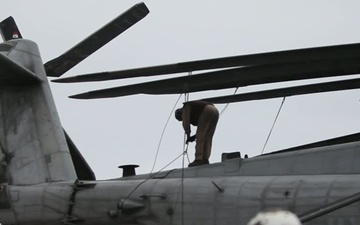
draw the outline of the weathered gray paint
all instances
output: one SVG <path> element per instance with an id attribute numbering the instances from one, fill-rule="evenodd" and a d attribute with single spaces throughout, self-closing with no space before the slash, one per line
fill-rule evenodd
<path id="1" fill-rule="evenodd" d="M 353 142 L 351 143 L 341 144 L 330 146 L 314 148 L 303 151 L 286 152 L 280 154 L 260 156 L 252 158 L 242 158 L 228 159 L 221 163 L 215 163 L 199 167 L 187 168 L 184 171 L 186 177 L 206 177 L 229 176 L 268 176 L 297 175 L 315 175 L 348 174 L 360 174 L 360 146 L 360 142 Z M 177 178 L 182 177 L 183 170 L 179 169 L 169 171 L 165 171 L 151 175 L 159 178 Z M 124 177 L 118 179 L 130 179 L 142 177 L 147 179 L 150 175 L 146 174 L 135 177 Z"/>
<path id="2" fill-rule="evenodd" d="M 6 155 L 8 184 L 26 185 L 65 180 L 75 180 L 76 176 L 59 119 L 51 93 L 44 69 L 37 46 L 34 42 L 25 40 L 10 41 L 15 47 L 5 54 L 12 60 L 23 66 L 38 76 L 43 82 L 36 84 L 17 86 L 10 85 L 0 89 L 0 130 L 2 130 L 0 138 L 2 145 L 3 151 Z"/>
<path id="3" fill-rule="evenodd" d="M 322 205 L 358 192 L 360 187 L 360 175 L 316 175 L 312 176 L 247 176 L 199 178 L 150 179 L 138 187 L 143 180 L 112 181 L 94 182 L 90 185 L 79 185 L 71 212 L 69 214 L 69 198 L 74 190 L 72 183 L 63 183 L 21 187 L 17 186 L 10 186 L 12 197 L 20 199 L 13 202 L 14 210 L 17 216 L 15 221 L 1 221 L 5 224 L 15 223 L 20 224 L 61 224 L 61 221 L 79 221 L 83 224 L 182 224 L 183 219 L 185 224 L 246 224 L 250 218 L 263 209 L 278 207 L 285 208 L 300 214 Z M 360 224 L 360 204 L 357 203 L 310 222 L 307 224 Z M 119 210 L 118 205 L 123 201 L 132 201 L 137 202 L 145 207 Z M 224 192 L 219 191 L 212 183 L 213 182 L 220 186 Z M 0 219 L 3 213 L 0 209 Z M 113 218 L 109 216 L 111 211 Z"/>

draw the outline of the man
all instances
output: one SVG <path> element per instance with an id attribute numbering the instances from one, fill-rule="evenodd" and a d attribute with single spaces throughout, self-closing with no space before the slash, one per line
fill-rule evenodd
<path id="1" fill-rule="evenodd" d="M 186 143 L 193 142 L 196 138 L 195 156 L 195 160 L 189 164 L 189 167 L 201 165 L 205 164 L 209 164 L 209 159 L 211 152 L 212 140 L 219 117 L 219 113 L 215 106 L 211 103 L 203 101 L 192 101 L 184 103 L 183 108 L 177 109 L 175 112 L 175 117 L 178 121 L 182 121 L 183 128 L 187 137 Z M 191 136 L 190 124 L 197 126 L 197 130 L 195 135 Z"/>

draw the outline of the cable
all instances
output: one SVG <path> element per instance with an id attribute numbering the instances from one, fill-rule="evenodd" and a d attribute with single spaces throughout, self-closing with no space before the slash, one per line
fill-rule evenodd
<path id="1" fill-rule="evenodd" d="M 185 93 L 184 97 L 185 95 L 184 102 L 188 102 L 189 100 L 189 93 Z"/>
<path id="2" fill-rule="evenodd" d="M 182 168 L 181 185 L 181 194 L 182 202 L 181 206 L 182 210 L 181 209 L 182 214 L 181 212 L 182 221 L 182 225 L 184 225 L 184 170 L 185 156 L 183 155 L 187 154 L 188 146 L 190 145 L 186 144 L 186 148 L 183 152 L 182 163 Z"/>
<path id="3" fill-rule="evenodd" d="M 221 117 L 223 113 L 227 108 L 229 104 L 228 102 L 223 109 L 221 111 L 219 115 L 219 117 Z M 233 94 L 234 96 L 238 90 L 238 88 L 237 86 Z"/>
<path id="4" fill-rule="evenodd" d="M 158 155 L 162 141 L 163 137 L 169 121 L 172 116 L 173 113 L 182 95 L 183 94 L 180 94 L 173 107 L 165 124 L 161 135 L 160 138 L 157 149 L 153 165 L 151 170 L 150 173 L 152 173 L 155 167 Z M 186 103 L 189 99 L 189 93 L 185 93 L 185 101 Z M 189 72 L 189 75 L 191 75 L 191 72 Z M 189 162 L 189 157 L 188 160 Z"/>
<path id="5" fill-rule="evenodd" d="M 187 138 L 186 134 L 184 134 L 183 145 L 183 155 L 186 155 L 188 160 L 188 163 L 190 163 L 190 160 L 187 152 L 188 150 L 189 144 L 186 143 L 186 138 Z"/>
<path id="6" fill-rule="evenodd" d="M 186 139 L 187 137 L 185 133 L 184 132 L 183 149 L 185 149 L 185 143 L 186 145 L 186 150 L 184 151 L 185 154 L 182 156 L 186 157 L 185 156 L 186 153 L 187 158 L 188 159 L 188 163 L 190 163 L 190 161 L 189 157 L 187 153 L 188 148 L 188 144 L 186 143 Z M 184 94 L 185 94 L 184 98 L 185 97 L 184 101 L 185 103 L 188 102 L 190 97 L 189 92 L 185 92 Z M 192 71 L 189 71 L 188 74 L 189 77 L 192 76 Z M 184 168 L 184 165 L 183 166 Z"/>
<path id="7" fill-rule="evenodd" d="M 160 148 L 164 134 L 167 127 L 169 121 L 172 116 L 173 113 L 175 108 L 179 101 L 182 95 L 183 94 L 180 94 L 174 105 L 168 118 L 163 129 L 158 145 L 156 155 L 154 161 L 153 166 L 150 172 L 151 173 L 152 173 L 156 164 L 157 159 Z"/>
<path id="8" fill-rule="evenodd" d="M 182 161 L 182 168 L 181 185 L 181 194 L 182 202 L 181 206 L 182 210 L 181 211 L 182 225 L 184 225 L 184 179 L 185 155 L 186 154 L 189 164 L 190 162 L 190 161 L 187 153 L 189 145 L 189 144 L 185 142 L 188 141 L 184 139 L 188 137 L 187 136 L 184 132 L 184 138 L 183 151 L 182 156 L 183 154 Z M 186 93 L 185 91 L 185 103 L 189 101 L 189 89 Z M 192 73 L 193 72 L 189 71 L 188 76 L 191 78 Z M 185 149 L 185 145 L 186 143 L 186 147 Z M 188 86 L 187 88 L 189 88 Z"/>
<path id="9" fill-rule="evenodd" d="M 187 153 L 188 149 L 188 144 L 186 144 L 186 148 L 182 148 L 185 149 L 181 154 L 157 172 L 151 175 L 154 169 L 157 159 L 162 140 L 165 131 L 169 121 L 173 113 L 176 106 L 182 95 L 181 93 L 173 107 L 165 125 L 161 135 L 157 149 L 156 155 L 155 157 L 153 166 L 150 173 L 150 176 L 144 180 L 134 187 L 134 189 L 124 198 L 123 202 L 127 199 L 144 183 L 155 176 L 167 167 L 177 160 L 181 156 L 183 156 L 182 169 L 182 181 L 181 179 L 182 187 L 182 199 L 184 198 L 183 194 L 183 190 L 184 170 L 184 164 L 185 154 L 187 155 L 188 161 L 190 161 Z M 185 92 L 185 102 L 188 102 L 189 98 L 189 93 Z M 184 216 L 182 212 L 182 223 L 184 223 Z M 192 73 L 193 72 L 189 72 L 189 77 Z M 183 88 L 188 89 L 188 86 Z M 185 140 L 184 143 L 186 142 Z"/>
<path id="10" fill-rule="evenodd" d="M 175 211 L 178 205 L 180 197 L 182 200 L 180 205 L 182 210 L 181 215 L 182 220 L 184 221 L 184 191 L 183 193 L 184 189 L 183 183 L 184 179 L 184 173 L 182 173 L 182 181 L 181 185 L 180 185 L 177 193 L 176 196 L 175 200 L 173 204 L 174 209 Z M 185 149 L 185 144 L 184 147 L 183 154 L 187 154 L 188 155 L 187 153 L 189 145 L 188 146 L 187 144 Z M 181 172 L 184 172 L 184 167 L 183 165 L 183 171 Z M 184 159 L 183 162 L 184 164 Z"/>
<path id="11" fill-rule="evenodd" d="M 135 187 L 134 188 L 124 199 L 123 201 L 124 201 L 130 197 L 141 185 L 150 179 L 151 179 L 157 175 L 159 173 L 178 159 L 184 154 L 184 152 L 182 153 L 169 163 L 162 168 L 157 172 L 153 174 L 150 174 L 150 176 L 141 182 Z"/>
<path id="12" fill-rule="evenodd" d="M 262 155 L 263 153 L 265 148 L 271 135 L 273 129 L 277 120 L 283 105 L 285 101 L 285 98 L 287 97 L 284 96 L 278 111 L 272 126 L 270 131 L 268 135 L 265 143 L 261 152 Z"/>

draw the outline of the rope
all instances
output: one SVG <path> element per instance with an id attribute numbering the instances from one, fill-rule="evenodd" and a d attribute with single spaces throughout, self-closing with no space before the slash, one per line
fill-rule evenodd
<path id="1" fill-rule="evenodd" d="M 176 106 L 182 95 L 181 93 L 173 107 L 169 116 L 166 122 L 161 135 L 160 138 L 155 157 L 153 166 L 150 173 L 150 176 L 144 180 L 134 187 L 134 189 L 125 197 L 123 201 L 124 201 L 130 197 L 141 185 L 147 181 L 155 176 L 174 162 L 181 156 L 183 156 L 182 165 L 182 176 L 181 180 L 182 198 L 182 202 L 184 202 L 183 184 L 184 176 L 184 165 L 185 155 L 184 157 L 185 153 L 187 157 L 189 162 L 190 162 L 187 152 L 188 150 L 188 144 L 186 144 L 186 149 L 185 146 L 185 137 L 184 140 L 184 145 L 183 149 L 185 149 L 181 154 L 157 172 L 151 175 L 153 171 L 156 164 L 157 159 L 161 144 L 166 128 L 171 117 L 174 111 Z M 185 92 L 185 102 L 189 102 L 189 93 Z M 182 206 L 182 224 L 184 224 L 184 216 L 183 203 Z M 193 72 L 189 72 L 189 77 L 192 73 Z"/>
<path id="2" fill-rule="evenodd" d="M 186 144 L 186 148 L 183 152 L 182 163 L 182 169 L 181 186 L 181 194 L 182 202 L 181 206 L 182 210 L 181 213 L 182 211 L 181 215 L 182 219 L 182 225 L 184 225 L 184 170 L 185 164 L 184 166 L 185 160 L 185 156 L 184 156 L 185 154 L 188 155 L 187 153 L 188 147 L 190 145 Z"/>
<path id="3" fill-rule="evenodd" d="M 153 174 L 150 174 L 150 176 L 141 182 L 135 187 L 134 188 L 124 199 L 123 201 L 124 201 L 130 197 L 141 185 L 150 179 L 151 179 L 156 176 L 156 175 L 162 171 L 177 160 L 178 159 L 184 154 L 186 153 L 184 152 L 182 153 L 169 163 L 162 168 L 157 172 Z"/>
<path id="4" fill-rule="evenodd" d="M 155 176 L 163 170 L 174 162 L 181 156 L 183 156 L 182 161 L 182 170 L 181 185 L 181 189 L 182 205 L 181 203 L 182 209 L 182 216 L 181 214 L 182 220 L 182 225 L 184 225 L 184 181 L 185 153 L 189 162 L 190 162 L 189 157 L 187 153 L 189 144 L 186 144 L 186 148 L 185 149 L 185 144 L 186 142 L 184 137 L 184 139 L 183 152 L 177 157 L 157 172 L 151 175 L 151 174 L 154 169 L 157 159 L 162 140 L 165 131 L 169 121 L 173 113 L 176 106 L 182 95 L 182 93 L 178 98 L 172 109 L 170 114 L 165 125 L 161 135 L 157 149 L 156 155 L 155 157 L 153 166 L 150 173 L 150 176 L 144 180 L 134 187 L 132 191 L 124 198 L 123 203 L 127 199 L 143 184 L 147 181 Z M 189 93 L 185 91 L 185 102 L 189 102 Z M 189 76 L 193 73 L 189 72 Z M 188 87 L 184 87 L 187 88 L 188 90 Z M 185 133 L 184 136 L 185 138 Z"/>
<path id="5" fill-rule="evenodd" d="M 160 148 L 164 134 L 167 127 L 168 123 L 170 119 L 171 118 L 176 106 L 182 95 L 183 94 L 180 94 L 173 107 L 166 122 L 161 135 L 160 138 L 157 149 L 154 161 L 153 166 L 150 173 L 152 173 L 156 164 L 157 159 Z"/>
<path id="6" fill-rule="evenodd" d="M 283 105 L 285 101 L 285 98 L 287 97 L 284 96 L 278 111 L 272 126 L 270 131 L 268 135 L 265 143 L 262 149 L 261 153 L 262 155 L 267 144 L 272 132 L 274 127 L 279 115 Z"/>
<path id="7" fill-rule="evenodd" d="M 219 115 L 220 118 L 224 112 L 227 108 L 229 104 L 228 102 L 223 109 L 221 111 Z M 238 89 L 238 88 L 237 86 L 233 94 L 234 95 L 237 93 Z"/>
<path id="8" fill-rule="evenodd" d="M 182 207 L 181 213 L 182 225 L 184 225 L 184 177 L 185 159 L 185 155 L 187 156 L 188 162 L 188 163 L 190 162 L 189 157 L 187 153 L 189 144 L 188 143 L 187 144 L 185 139 L 187 138 L 185 132 L 184 134 L 183 151 L 182 156 L 183 154 L 182 161 L 182 168 L 181 185 L 181 196 L 182 200 L 181 209 Z M 189 91 L 188 89 L 186 93 L 185 91 L 185 103 L 189 101 Z M 189 71 L 188 76 L 191 77 L 192 73 L 193 72 Z M 185 145 L 186 143 L 186 147 L 185 149 Z M 187 88 L 189 88 L 188 86 Z"/>
<path id="9" fill-rule="evenodd" d="M 188 161 L 189 164 L 190 162 L 190 161 L 189 157 L 187 153 L 188 148 L 188 144 L 186 144 L 186 138 L 187 138 L 185 132 L 184 135 L 183 149 L 185 149 L 183 152 L 184 152 L 183 156 L 185 157 L 185 153 L 186 154 Z M 189 96 L 190 98 L 189 92 L 185 92 L 185 102 L 188 102 L 189 100 Z M 191 71 L 189 72 L 188 73 L 189 78 L 192 74 L 192 71 Z M 186 149 L 185 148 L 185 143 L 186 145 Z M 183 167 L 184 169 L 184 164 Z"/>
<path id="10" fill-rule="evenodd" d="M 183 89 L 185 96 L 184 102 L 188 102 L 189 100 L 189 83 L 185 83 L 183 87 Z M 191 77 L 192 73 L 190 70 L 188 73 L 188 77 L 190 78 L 189 81 L 190 82 Z"/>
<path id="11" fill-rule="evenodd" d="M 155 167 L 157 160 L 157 159 L 159 152 L 163 137 L 169 121 L 172 116 L 173 113 L 182 95 L 183 94 L 180 94 L 173 107 L 169 115 L 162 132 L 160 138 L 157 149 L 153 165 L 151 170 L 150 173 L 152 173 Z M 188 102 L 189 100 L 189 93 L 185 93 L 185 102 Z M 192 72 L 189 72 L 189 76 L 193 75 L 192 74 Z M 189 158 L 188 159 L 188 161 L 190 161 Z M 188 155 L 186 156 L 188 157 Z"/>

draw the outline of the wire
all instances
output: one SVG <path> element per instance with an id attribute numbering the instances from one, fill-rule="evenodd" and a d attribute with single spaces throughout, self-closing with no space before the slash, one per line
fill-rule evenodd
<path id="1" fill-rule="evenodd" d="M 182 202 L 181 206 L 182 208 L 181 213 L 182 221 L 182 225 L 184 225 L 184 170 L 185 164 L 184 166 L 185 160 L 185 154 L 187 155 L 188 146 L 190 145 L 186 144 L 186 148 L 183 152 L 182 163 L 182 168 L 181 185 L 181 194 Z"/>
<path id="2" fill-rule="evenodd" d="M 187 153 L 188 148 L 188 144 L 186 143 L 186 139 L 187 137 L 185 133 L 184 134 L 183 145 L 184 153 L 183 157 L 185 157 L 185 153 L 186 154 L 188 161 L 189 164 L 190 162 L 190 161 L 189 157 Z M 184 98 L 185 97 L 184 101 L 185 103 L 189 101 L 190 96 L 189 92 L 185 92 L 184 94 L 185 94 Z M 189 71 L 188 74 L 189 77 L 193 76 L 192 75 L 192 71 Z M 185 146 L 186 144 L 186 148 L 185 150 Z M 184 169 L 184 164 L 183 167 Z M 189 88 L 188 86 L 187 88 Z M 189 91 L 188 89 L 187 91 Z"/>
<path id="3" fill-rule="evenodd" d="M 188 102 L 189 100 L 189 93 L 185 93 L 184 97 L 185 95 L 184 102 Z"/>
<path id="4" fill-rule="evenodd" d="M 180 185 L 177 193 L 176 196 L 175 200 L 173 204 L 173 205 L 175 211 L 178 206 L 179 201 L 182 210 L 181 215 L 182 220 L 184 220 L 184 188 L 183 184 L 184 178 L 184 174 L 183 172 L 182 174 L 182 181 L 181 185 Z M 183 154 L 187 154 L 188 155 L 187 153 L 189 145 L 188 146 L 187 144 L 185 149 L 185 144 L 184 147 Z M 182 200 L 181 203 L 179 199 L 180 199 L 181 198 Z M 184 165 L 183 167 L 183 171 L 184 173 Z M 184 159 L 183 162 L 184 164 Z"/>
<path id="5" fill-rule="evenodd" d="M 124 199 L 123 202 L 131 196 L 141 185 L 150 179 L 151 179 L 157 175 L 157 174 L 161 172 L 166 168 L 176 161 L 178 159 L 184 154 L 186 153 L 184 152 L 182 153 L 173 160 L 166 165 L 157 172 L 153 174 L 150 174 L 150 176 L 141 182 L 136 186 L 134 188 Z"/>
<path id="6" fill-rule="evenodd" d="M 265 143 L 261 152 L 262 155 L 263 153 L 265 148 L 267 144 L 272 132 L 274 127 L 279 115 L 283 105 L 285 101 L 285 98 L 287 97 L 284 96 L 278 111 L 272 126 L 270 131 L 268 135 Z"/>
<path id="7" fill-rule="evenodd" d="M 182 199 L 184 198 L 183 193 L 184 170 L 184 164 L 185 154 L 187 155 L 188 161 L 190 161 L 187 153 L 188 149 L 188 144 L 186 144 L 186 149 L 184 146 L 183 148 L 183 152 L 177 157 L 158 171 L 157 173 L 151 174 L 153 172 L 157 159 L 162 140 L 165 131 L 169 121 L 173 113 L 176 106 L 182 95 L 183 94 L 180 94 L 174 105 L 168 118 L 165 125 L 161 135 L 157 149 L 156 155 L 155 157 L 153 166 L 150 173 L 150 176 L 144 180 L 134 187 L 134 189 L 124 198 L 123 202 L 127 199 L 144 183 L 155 176 L 174 162 L 183 155 L 182 166 L 182 181 L 181 179 L 182 187 Z M 189 93 L 185 91 L 185 102 L 189 102 Z M 184 225 L 184 216 L 182 212 L 182 222 Z M 193 72 L 189 72 L 189 76 L 191 76 Z M 184 143 L 186 142 L 184 139 Z M 187 88 L 189 87 L 184 87 Z"/>
<path id="8" fill-rule="evenodd" d="M 173 107 L 171 111 L 165 124 L 162 132 L 160 138 L 157 149 L 153 165 L 151 170 L 150 173 L 152 173 L 155 167 L 157 160 L 157 159 L 159 152 L 163 137 L 169 121 L 172 116 L 173 113 L 182 95 L 183 94 L 180 94 Z M 189 93 L 185 93 L 185 102 L 188 102 L 189 100 Z M 189 76 L 193 75 L 192 74 L 192 72 L 189 72 Z M 188 160 L 189 162 L 189 157 Z M 188 155 L 187 156 L 188 158 Z"/>
<path id="9" fill-rule="evenodd" d="M 186 138 L 187 138 L 186 134 L 184 134 L 183 145 L 183 155 L 186 155 L 188 160 L 188 163 L 190 163 L 190 160 L 188 154 L 188 150 L 189 144 L 186 143 Z"/>
<path id="10" fill-rule="evenodd" d="M 188 137 L 187 136 L 184 132 L 184 135 L 183 151 L 182 156 L 183 154 L 182 160 L 182 168 L 181 185 L 181 194 L 182 202 L 181 206 L 182 210 L 181 211 L 182 225 L 184 225 L 184 188 L 184 175 L 185 159 L 185 155 L 187 156 L 188 162 L 190 162 L 189 157 L 187 153 L 189 145 L 189 144 L 185 142 L 188 141 L 184 139 Z M 185 103 L 189 101 L 189 91 L 188 89 L 186 93 L 185 91 Z M 189 71 L 188 76 L 190 77 L 189 81 L 191 79 L 192 71 Z M 185 145 L 186 143 L 186 147 L 185 149 Z M 187 88 L 189 88 L 188 86 Z"/>
<path id="11" fill-rule="evenodd" d="M 221 111 L 219 115 L 220 118 L 224 112 L 227 108 L 229 104 L 228 102 L 223 109 Z M 234 95 L 237 93 L 238 89 L 238 88 L 237 86 L 233 94 Z"/>
<path id="12" fill-rule="evenodd" d="M 155 167 L 158 155 L 162 141 L 163 137 L 169 121 L 172 116 L 173 113 L 182 95 L 183 94 L 180 94 L 173 107 L 166 122 L 162 132 L 160 138 L 157 149 L 156 154 L 154 161 L 153 166 L 150 173 L 152 173 Z"/>

